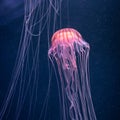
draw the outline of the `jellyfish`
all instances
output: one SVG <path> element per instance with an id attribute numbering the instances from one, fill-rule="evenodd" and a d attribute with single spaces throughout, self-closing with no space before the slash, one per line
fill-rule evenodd
<path id="1" fill-rule="evenodd" d="M 53 34 L 55 30 L 59 28 L 59 29 L 63 27 L 62 22 L 63 18 L 62 9 L 62 5 L 63 0 L 24 0 L 24 12 L 23 27 L 21 35 L 14 67 L 12 73 L 10 81 L 5 96 L 1 101 L 0 106 L 0 120 L 5 120 L 9 119 L 14 120 L 42 120 L 49 119 L 46 113 L 48 105 L 48 100 L 50 95 L 51 77 L 51 69 L 49 61 L 46 69 L 49 69 L 48 77 L 43 80 L 44 74 L 42 74 L 42 66 L 41 61 L 43 61 L 43 55 L 47 55 L 47 51 L 50 59 L 55 70 L 56 77 L 58 82 L 60 82 L 59 87 L 58 85 L 59 91 L 59 95 L 61 120 L 96 120 L 94 109 L 90 92 L 90 86 L 88 65 L 89 49 L 89 44 L 84 41 L 81 36 L 76 30 L 68 28 L 60 30 L 53 35 L 52 40 L 52 45 L 48 53 L 48 49 L 50 46 L 50 42 L 49 42 L 51 34 Z M 69 11 L 68 7 L 64 10 L 67 12 L 68 22 L 69 24 Z M 46 54 L 42 48 L 42 47 L 43 42 L 46 46 Z M 43 90 L 42 89 L 43 85 L 40 84 L 44 82 L 46 85 L 46 90 Z M 66 3 L 69 7 L 69 0 L 65 0 Z M 49 81 L 45 82 L 45 80 L 46 79 Z M 44 91 L 45 95 L 44 96 L 43 92 Z"/>
<path id="2" fill-rule="evenodd" d="M 90 89 L 89 67 L 89 53 L 90 47 L 88 43 L 84 40 L 83 39 L 80 33 L 76 30 L 72 28 L 65 28 L 59 30 L 53 34 L 51 42 L 51 46 L 48 52 L 48 56 L 52 64 L 56 74 L 57 74 L 57 79 L 59 79 L 60 87 L 58 87 L 62 89 L 59 89 L 60 99 L 60 103 L 62 115 L 62 120 L 96 120 L 96 117 L 93 105 Z"/>

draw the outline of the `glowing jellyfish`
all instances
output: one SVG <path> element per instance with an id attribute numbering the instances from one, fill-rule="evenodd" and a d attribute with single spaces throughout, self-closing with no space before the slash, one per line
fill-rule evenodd
<path id="1" fill-rule="evenodd" d="M 0 102 L 0 120 L 5 120 L 9 119 L 14 120 L 41 120 L 50 119 L 47 115 L 48 99 L 50 94 L 51 78 L 51 69 L 48 62 L 47 68 L 49 70 L 48 81 L 46 91 L 44 91 L 45 95 L 43 95 L 43 91 L 41 90 L 42 82 L 46 83 L 42 78 L 41 69 L 41 63 L 42 59 L 41 52 L 42 50 L 42 55 L 44 54 L 41 43 L 46 43 L 47 49 L 49 46 L 49 39 L 52 33 L 57 29 L 63 27 L 62 22 L 64 13 L 62 13 L 62 0 L 25 0 L 24 5 L 25 3 L 24 10 L 24 16 L 23 27 L 20 41 L 16 60 L 12 75 L 11 76 L 11 80 L 9 84 L 8 90 L 4 98 Z M 60 108 L 62 116 L 61 120 L 96 120 L 96 118 L 92 102 L 90 90 L 89 73 L 88 66 L 89 48 L 89 44 L 84 41 L 79 33 L 73 29 L 67 28 L 58 31 L 53 35 L 52 40 L 52 45 L 50 49 L 48 54 L 51 61 L 55 69 L 55 73 L 58 74 L 57 81 L 59 77 L 61 84 L 60 83 L 61 91 L 59 88 Z M 69 24 L 69 0 L 64 0 L 66 5 L 68 6 L 64 11 L 67 12 L 68 22 Z M 56 68 L 58 65 L 58 73 Z M 55 118 L 51 120 L 56 120 Z"/>
<path id="2" fill-rule="evenodd" d="M 90 47 L 88 43 L 84 41 L 82 37 L 79 32 L 78 33 L 75 29 L 69 28 L 64 28 L 55 32 L 52 38 L 52 43 L 51 47 L 48 52 L 48 55 L 55 69 L 57 64 L 57 66 L 60 79 L 61 87 L 61 95 L 62 95 L 60 99 L 61 107 L 61 111 L 63 111 L 63 115 L 62 120 L 69 120 L 67 119 L 74 120 L 96 120 L 96 116 L 95 114 L 91 96 L 90 88 L 89 73 L 88 65 L 89 53 Z M 56 68 L 55 71 L 57 71 Z"/>

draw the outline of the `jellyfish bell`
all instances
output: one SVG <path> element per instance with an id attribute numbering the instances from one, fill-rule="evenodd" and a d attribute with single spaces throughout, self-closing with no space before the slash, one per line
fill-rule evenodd
<path id="1" fill-rule="evenodd" d="M 80 33 L 76 30 L 72 28 L 65 28 L 60 30 L 59 30 L 53 34 L 51 42 L 53 42 L 52 43 L 50 48 L 48 52 L 48 56 L 50 59 L 54 67 L 55 72 L 58 71 L 59 77 L 57 75 L 57 80 L 58 78 L 60 82 L 61 90 L 59 90 L 61 94 L 60 100 L 61 100 L 60 104 L 61 104 L 63 118 L 61 119 L 65 120 L 69 119 L 74 120 L 96 120 L 96 116 L 94 110 L 90 89 L 89 72 L 88 66 L 89 60 L 89 52 L 90 48 L 89 44 L 85 41 L 83 39 Z"/>
<path id="2" fill-rule="evenodd" d="M 63 44 L 61 43 L 66 44 L 71 44 L 75 41 L 77 40 L 77 41 L 81 40 L 82 36 L 79 34 L 81 33 L 79 33 L 75 30 L 71 28 L 65 28 L 60 30 L 59 30 L 56 32 L 54 34 L 52 38 L 52 45 L 57 44 Z"/>
<path id="3" fill-rule="evenodd" d="M 79 42 L 85 44 L 85 42 L 84 42 L 82 37 L 80 33 L 76 30 L 72 28 L 65 28 L 60 30 L 57 31 L 57 33 L 56 31 L 52 37 L 52 46 L 58 45 L 59 43 L 59 45 L 62 44 L 69 45 L 74 43 L 75 42 Z"/>

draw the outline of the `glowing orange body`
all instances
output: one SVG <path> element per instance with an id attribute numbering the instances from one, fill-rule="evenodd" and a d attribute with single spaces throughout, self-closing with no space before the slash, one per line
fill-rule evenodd
<path id="1" fill-rule="evenodd" d="M 72 44 L 73 42 L 82 40 L 82 37 L 79 32 L 74 29 L 70 28 L 65 28 L 60 30 L 59 30 L 56 32 L 54 34 L 52 38 L 52 46 L 60 44 L 64 44 L 67 45 L 68 44 Z"/>

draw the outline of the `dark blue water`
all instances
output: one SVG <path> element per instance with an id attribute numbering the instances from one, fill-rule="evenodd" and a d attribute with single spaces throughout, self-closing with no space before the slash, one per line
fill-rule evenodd
<path id="1" fill-rule="evenodd" d="M 120 4 L 119 0 L 114 1 L 112 0 L 89 0 L 91 1 L 85 0 L 70 1 L 69 15 L 69 21 L 68 26 L 75 28 L 80 32 L 85 40 L 89 43 L 91 47 L 90 54 L 90 66 L 91 86 L 91 90 L 95 109 L 98 120 L 120 120 L 120 29 Z M 2 99 L 6 92 L 10 79 L 16 56 L 20 38 L 22 26 L 23 18 L 23 2 L 18 0 L 5 0 L 0 2 L 0 99 Z M 42 67 L 48 72 L 47 67 L 43 67 L 46 66 L 48 65 L 44 61 L 47 61 L 47 55 L 43 55 L 43 61 Z M 46 53 L 46 43 L 42 42 L 43 50 L 43 54 Z M 67 20 L 66 16 L 63 16 L 63 26 L 67 24 Z M 63 11 L 67 8 L 64 4 Z M 42 72 L 43 76 L 45 75 L 45 72 Z M 56 103 L 51 101 L 52 105 Z M 43 79 L 47 79 L 44 76 Z"/>

